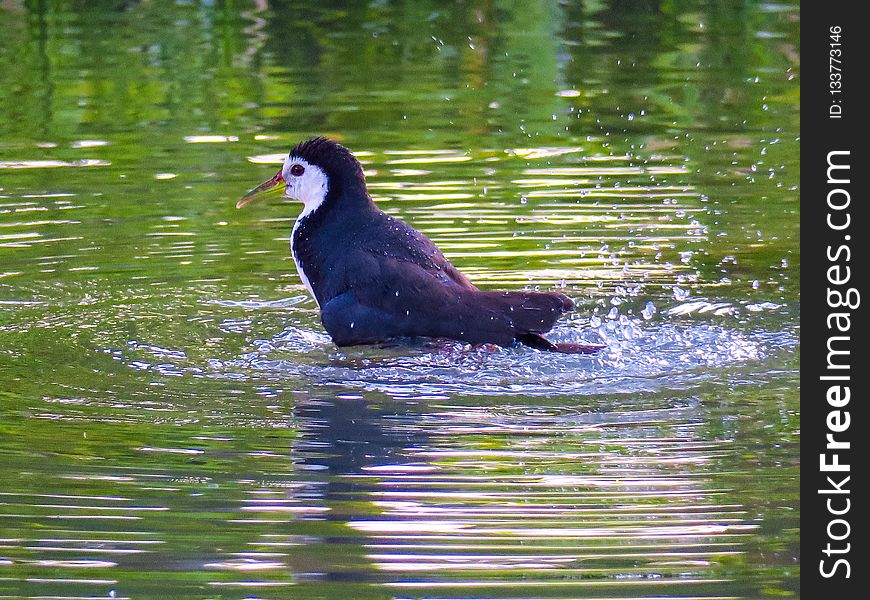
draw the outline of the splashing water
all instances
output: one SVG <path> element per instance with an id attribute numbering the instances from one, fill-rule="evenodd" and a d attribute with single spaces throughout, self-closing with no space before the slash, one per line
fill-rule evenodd
<path id="1" fill-rule="evenodd" d="M 303 326 L 289 325 L 273 337 L 250 340 L 250 348 L 234 357 L 211 358 L 201 365 L 190 364 L 184 352 L 131 341 L 124 360 L 136 369 L 152 369 L 165 374 L 188 374 L 198 377 L 269 381 L 273 385 L 297 383 L 314 386 L 333 385 L 385 392 L 395 397 L 446 397 L 452 394 L 477 395 L 548 395 L 645 392 L 666 389 L 688 389 L 706 382 L 757 382 L 766 378 L 770 360 L 795 346 L 797 341 L 791 330 L 773 331 L 732 327 L 710 321 L 682 322 L 674 317 L 699 312 L 720 316 L 736 312 L 734 306 L 724 313 L 717 304 L 695 301 L 667 309 L 665 318 L 652 320 L 648 302 L 640 317 L 620 314 L 614 306 L 606 319 L 577 320 L 561 324 L 548 335 L 554 341 L 604 344 L 604 348 L 594 355 L 570 355 L 537 351 L 525 347 L 507 348 L 490 347 L 476 348 L 457 342 L 400 341 L 381 347 L 354 347 L 337 350 L 326 333 Z M 274 301 L 218 301 L 227 306 L 240 306 L 264 310 L 290 306 L 302 300 L 298 297 Z M 251 320 L 226 320 L 222 327 L 237 333 L 251 328 Z"/>

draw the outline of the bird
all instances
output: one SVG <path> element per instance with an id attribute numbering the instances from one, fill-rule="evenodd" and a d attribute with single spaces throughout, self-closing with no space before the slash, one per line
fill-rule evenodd
<path id="1" fill-rule="evenodd" d="M 540 350 L 564 353 L 593 353 L 603 347 L 595 344 L 555 343 L 544 337 L 562 315 L 574 309 L 573 301 L 561 293 L 528 291 L 482 291 L 450 263 L 430 239 L 406 223 L 380 210 L 368 192 L 363 167 L 350 150 L 327 137 L 317 137 L 298 143 L 284 159 L 282 168 L 271 178 L 249 191 L 236 203 L 237 209 L 275 192 L 283 191 L 284 197 L 300 201 L 304 204 L 291 232 L 290 249 L 301 280 L 318 305 L 323 326 L 337 347 L 386 344 L 402 338 L 429 338 L 453 340 L 479 346 L 490 344 L 505 347 L 523 345 Z"/>

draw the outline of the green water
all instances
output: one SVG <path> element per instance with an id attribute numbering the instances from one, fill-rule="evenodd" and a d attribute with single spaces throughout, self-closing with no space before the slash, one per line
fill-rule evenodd
<path id="1" fill-rule="evenodd" d="M 0 597 L 103 598 L 745 598 L 799 596 L 799 12 L 796 4 L 669 2 L 387 2 L 353 3 L 42 1 L 1 0 L 0 22 Z M 553 355 L 528 349 L 478 350 L 457 346 L 336 349 L 325 334 L 289 255 L 288 236 L 299 205 L 279 202 L 235 210 L 237 197 L 274 173 L 286 150 L 305 137 L 324 134 L 342 140 L 364 161 L 371 193 L 383 209 L 422 230 L 480 287 L 558 289 L 575 299 L 579 310 L 555 329 L 553 339 L 605 342 L 598 356 Z"/>

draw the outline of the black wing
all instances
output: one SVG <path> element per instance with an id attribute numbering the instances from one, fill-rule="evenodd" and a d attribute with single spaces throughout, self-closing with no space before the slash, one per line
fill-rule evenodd
<path id="1" fill-rule="evenodd" d="M 427 236 L 405 223 L 379 211 L 369 224 L 360 231 L 361 239 L 360 248 L 370 254 L 412 264 L 434 274 L 439 279 L 446 278 L 463 288 L 471 290 L 478 289 L 446 259 L 441 251 Z"/>
<path id="2" fill-rule="evenodd" d="M 465 287 L 445 276 L 443 270 L 433 270 L 410 261 L 378 255 L 363 251 L 355 251 L 345 257 L 343 278 L 348 286 L 323 306 L 321 315 L 324 326 L 338 345 L 373 343 L 396 337 L 411 336 L 442 337 L 474 343 L 492 343 L 508 346 L 521 336 L 530 333 L 543 333 L 551 329 L 557 318 L 574 306 L 564 295 L 532 292 L 483 292 Z"/>

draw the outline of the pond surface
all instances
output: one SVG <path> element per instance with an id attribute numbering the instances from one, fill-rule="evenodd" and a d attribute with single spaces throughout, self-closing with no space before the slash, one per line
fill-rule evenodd
<path id="1" fill-rule="evenodd" d="M 0 572 L 0 596 L 68 598 L 744 598 L 799 596 L 799 13 L 797 3 L 607 2 L 319 3 L 317 8 L 267 2 L 2 1 L 0 5 Z M 554 339 L 606 343 L 595 356 L 555 355 L 524 348 L 485 350 L 450 344 L 338 350 L 326 336 L 290 258 L 287 238 L 300 206 L 282 201 L 235 210 L 237 197 L 273 173 L 289 147 L 320 133 L 340 139 L 363 160 L 372 194 L 383 209 L 427 233 L 480 288 L 557 289 L 574 298 L 579 309 L 556 328 Z"/>

